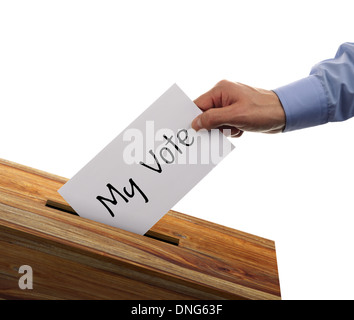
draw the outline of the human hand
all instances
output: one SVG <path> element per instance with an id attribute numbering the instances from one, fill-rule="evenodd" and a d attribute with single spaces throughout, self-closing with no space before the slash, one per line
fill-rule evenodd
<path id="1" fill-rule="evenodd" d="M 272 91 L 250 87 L 243 84 L 223 80 L 218 83 L 209 91 L 202 95 L 193 102 L 204 112 L 192 121 L 192 128 L 196 130 L 205 129 L 210 130 L 215 128 L 224 129 L 226 128 L 231 129 L 231 136 L 236 137 L 240 137 L 244 131 L 260 132 L 267 133 L 275 133 L 282 132 L 285 126 L 285 113 L 277 95 Z"/>

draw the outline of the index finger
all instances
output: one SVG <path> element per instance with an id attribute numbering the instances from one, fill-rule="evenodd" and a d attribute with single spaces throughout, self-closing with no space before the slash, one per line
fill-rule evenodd
<path id="1" fill-rule="evenodd" d="M 220 91 L 218 87 L 213 87 L 212 89 L 198 97 L 198 98 L 194 100 L 194 103 L 203 111 L 213 108 L 222 106 L 220 104 L 220 95 L 221 97 Z"/>

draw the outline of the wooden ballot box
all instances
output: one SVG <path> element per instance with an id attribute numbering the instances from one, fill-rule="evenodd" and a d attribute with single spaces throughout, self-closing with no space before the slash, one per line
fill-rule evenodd
<path id="1" fill-rule="evenodd" d="M 61 177 L 0 159 L 0 299 L 195 299 L 281 299 L 275 247 L 272 241 L 170 210 L 144 237 L 133 233 L 80 217 L 74 213 L 57 191 L 67 180 Z M 21 288 L 20 282 L 25 273 L 21 273 L 21 266 L 30 266 L 32 287 Z"/>

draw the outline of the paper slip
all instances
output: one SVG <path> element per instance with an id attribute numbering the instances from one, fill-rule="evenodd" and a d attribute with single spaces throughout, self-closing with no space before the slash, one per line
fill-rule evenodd
<path id="1" fill-rule="evenodd" d="M 191 129 L 191 121 L 202 112 L 185 94 L 176 84 L 170 88 L 121 133 L 58 191 L 80 216 L 143 235 L 229 153 L 233 150 L 234 146 L 219 130 L 201 130 L 197 132 Z"/>

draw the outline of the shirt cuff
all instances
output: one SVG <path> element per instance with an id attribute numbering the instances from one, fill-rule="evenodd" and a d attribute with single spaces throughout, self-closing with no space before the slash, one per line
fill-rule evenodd
<path id="1" fill-rule="evenodd" d="M 280 100 L 286 115 L 286 125 L 283 132 L 291 131 L 306 128 L 323 124 L 328 122 L 328 111 L 326 95 L 323 87 L 319 79 L 313 75 L 310 76 L 274 90 Z"/>

